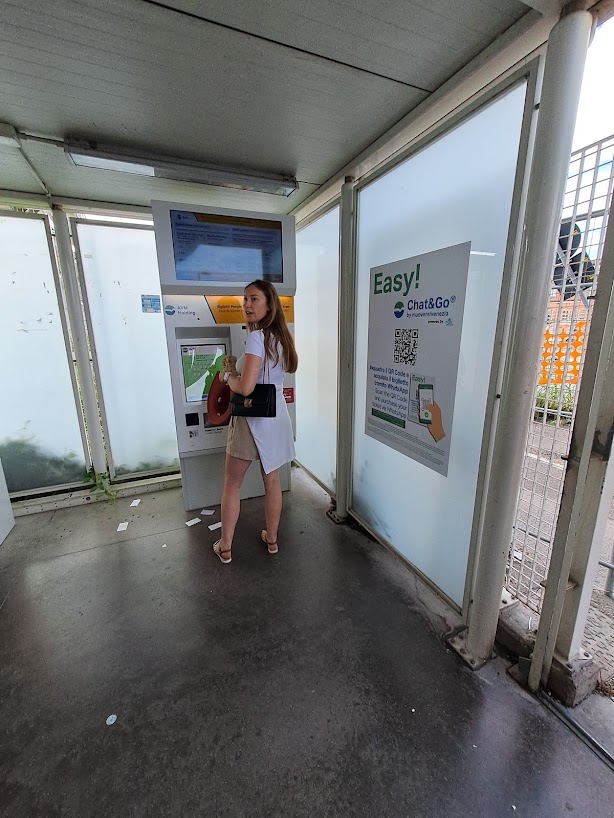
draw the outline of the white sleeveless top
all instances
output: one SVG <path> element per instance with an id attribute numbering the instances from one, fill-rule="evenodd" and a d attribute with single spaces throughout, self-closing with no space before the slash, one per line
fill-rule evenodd
<path id="1" fill-rule="evenodd" d="M 245 348 L 245 353 L 253 354 L 261 359 L 257 383 L 273 383 L 276 387 L 276 418 L 246 418 L 258 451 L 263 470 L 267 474 L 279 468 L 284 464 L 293 460 L 295 456 L 294 438 L 291 422 L 283 393 L 283 382 L 285 374 L 281 346 L 278 341 L 279 361 L 275 366 L 272 361 L 265 362 L 264 334 L 262 330 L 256 330 L 248 333 Z M 243 356 L 237 361 L 237 370 L 240 374 L 243 364 Z"/>

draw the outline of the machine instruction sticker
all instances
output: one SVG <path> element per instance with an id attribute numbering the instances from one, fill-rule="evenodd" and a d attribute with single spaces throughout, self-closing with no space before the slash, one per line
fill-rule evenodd
<path id="1" fill-rule="evenodd" d="M 470 241 L 371 269 L 370 281 L 367 368 L 366 422 L 365 434 L 445 476 L 448 468 L 465 297 L 470 257 Z"/>
<path id="2" fill-rule="evenodd" d="M 144 313 L 161 313 L 161 296 L 157 295 L 141 295 L 142 311 Z"/>

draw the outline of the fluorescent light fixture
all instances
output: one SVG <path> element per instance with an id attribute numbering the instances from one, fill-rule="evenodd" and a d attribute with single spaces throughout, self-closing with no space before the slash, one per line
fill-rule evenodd
<path id="1" fill-rule="evenodd" d="M 117 148 L 83 140 L 67 139 L 64 143 L 64 151 L 72 163 L 77 166 L 121 172 L 157 178 L 259 192 L 276 195 L 288 196 L 299 188 L 295 177 L 280 175 L 263 175 L 253 172 L 196 162 L 191 160 L 180 160 L 143 153 L 127 148 Z"/>
<path id="2" fill-rule="evenodd" d="M 493 252 L 479 251 L 470 251 L 470 255 L 474 255 L 491 257 L 495 257 L 497 254 Z"/>
<path id="3" fill-rule="evenodd" d="M 139 164 L 135 162 L 121 161 L 101 157 L 80 155 L 79 153 L 68 154 L 76 166 L 116 171 L 143 176 L 154 176 L 155 172 L 153 167 L 143 164 Z"/>

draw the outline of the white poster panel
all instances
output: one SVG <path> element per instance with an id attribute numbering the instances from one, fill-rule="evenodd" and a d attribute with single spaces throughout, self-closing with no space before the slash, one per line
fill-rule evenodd
<path id="1" fill-rule="evenodd" d="M 365 434 L 447 477 L 458 368 L 461 336 L 471 243 L 467 242 L 373 268 L 370 272 L 366 411 Z"/>

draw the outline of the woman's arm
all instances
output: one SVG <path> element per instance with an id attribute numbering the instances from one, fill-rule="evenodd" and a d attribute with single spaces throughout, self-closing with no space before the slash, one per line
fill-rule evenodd
<path id="1" fill-rule="evenodd" d="M 254 389 L 257 382 L 262 358 L 250 353 L 246 353 L 244 357 L 244 361 L 241 375 L 232 370 L 227 382 L 233 392 L 246 396 L 250 394 Z"/>

